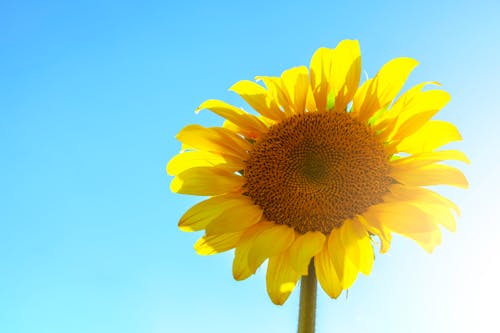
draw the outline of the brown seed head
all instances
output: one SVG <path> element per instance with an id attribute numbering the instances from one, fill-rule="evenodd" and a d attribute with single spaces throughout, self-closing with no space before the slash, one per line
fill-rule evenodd
<path id="1" fill-rule="evenodd" d="M 328 234 L 335 228 L 340 227 L 345 220 L 363 212 L 370 206 L 379 202 L 393 180 L 389 177 L 389 158 L 374 132 L 365 124 L 361 123 L 345 112 L 312 112 L 295 115 L 271 127 L 268 132 L 256 141 L 251 152 L 244 171 L 247 194 L 253 201 L 263 209 L 264 215 L 267 219 L 276 223 L 288 225 L 299 232 L 318 231 Z"/>

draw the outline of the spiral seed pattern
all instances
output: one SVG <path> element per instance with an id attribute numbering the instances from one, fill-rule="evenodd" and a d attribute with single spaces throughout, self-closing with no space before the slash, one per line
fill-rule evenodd
<path id="1" fill-rule="evenodd" d="M 328 234 L 335 228 L 340 227 L 345 220 L 363 212 L 371 205 L 381 202 L 392 180 L 389 176 L 389 157 L 385 151 L 382 143 L 378 141 L 375 133 L 365 124 L 358 121 L 345 112 L 312 112 L 292 116 L 286 120 L 272 126 L 269 131 L 255 142 L 244 170 L 247 195 L 263 209 L 264 215 L 267 219 L 276 223 L 288 225 L 299 232 L 318 231 Z"/>

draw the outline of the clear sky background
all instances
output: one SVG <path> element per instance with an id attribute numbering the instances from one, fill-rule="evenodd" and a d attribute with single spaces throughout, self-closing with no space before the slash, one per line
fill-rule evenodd
<path id="1" fill-rule="evenodd" d="M 465 141 L 454 146 L 467 152 L 473 164 L 462 167 L 472 185 L 469 191 L 445 188 L 441 190 L 463 208 L 456 234 L 445 233 L 443 244 L 431 256 L 411 241 L 396 236 L 389 254 L 377 256 L 372 276 L 361 276 L 348 293 L 333 301 L 319 292 L 317 332 L 427 333 L 448 332 L 498 332 L 498 304 L 500 297 L 499 248 L 500 79 L 500 3 L 496 1 L 241 1 L 39 1 L 1 0 L 0 9 L 0 331 L 8 333 L 38 333 L 295 332 L 299 292 L 298 288 L 281 308 L 272 304 L 265 291 L 265 269 L 243 282 L 235 282 L 231 275 L 232 252 L 210 257 L 197 256 L 191 246 L 202 235 L 179 232 L 177 222 L 182 213 L 200 198 L 170 194 L 165 164 L 181 147 L 173 136 L 189 122 L 215 126 L 222 122 L 208 112 L 195 115 L 194 110 L 204 99 L 219 98 L 244 107 L 244 102 L 226 90 L 236 81 L 260 75 L 278 75 L 290 66 L 307 65 L 312 54 L 320 46 L 334 47 L 341 39 L 360 39 L 364 72 L 372 77 L 382 64 L 394 57 L 410 55 L 421 62 L 406 85 L 437 79 L 452 96 L 452 102 L 436 117 L 458 124 Z"/>

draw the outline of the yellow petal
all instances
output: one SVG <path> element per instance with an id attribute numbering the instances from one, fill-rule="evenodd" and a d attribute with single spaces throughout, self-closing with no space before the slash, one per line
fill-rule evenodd
<path id="1" fill-rule="evenodd" d="M 414 233 L 427 232 L 433 229 L 428 222 L 429 222 L 429 217 L 423 213 L 416 207 L 410 204 L 402 202 L 398 202 L 394 203 L 383 203 L 373 206 L 374 214 L 379 214 L 380 219 L 386 227 L 393 231 L 401 234 L 404 233 Z"/>
<path id="2" fill-rule="evenodd" d="M 361 222 L 357 218 L 353 220 L 353 224 L 352 226 L 354 231 L 357 235 L 357 243 L 359 247 L 360 252 L 360 256 L 359 269 L 364 275 L 369 275 L 372 269 L 375 257 L 373 248 L 370 237 L 367 230 Z"/>
<path id="3" fill-rule="evenodd" d="M 233 262 L 232 270 L 234 279 L 239 281 L 247 278 L 255 273 L 257 267 L 250 269 L 248 262 L 248 256 L 251 249 L 253 247 L 255 238 L 263 232 L 275 226 L 275 224 L 267 221 L 261 221 L 246 230 L 241 237 L 237 246 L 235 250 L 235 254 Z"/>
<path id="4" fill-rule="evenodd" d="M 398 208 L 388 208 L 388 203 L 372 206 L 362 215 L 366 218 L 364 223 L 376 224 L 378 226 L 372 229 L 378 232 L 382 230 L 381 234 L 386 236 L 383 237 L 389 236 L 389 241 L 384 249 L 384 241 L 382 245 L 381 253 L 387 252 L 390 244 L 390 233 L 389 229 L 415 241 L 428 252 L 432 252 L 436 246 L 441 243 L 441 233 L 436 223 L 432 222 L 433 217 L 426 213 L 421 211 L 416 207 L 408 209 L 408 204 Z M 397 206 L 399 204 L 392 204 Z M 367 229 L 371 232 L 373 230 Z"/>
<path id="5" fill-rule="evenodd" d="M 433 164 L 425 166 L 419 168 L 411 169 L 404 167 L 400 168 L 396 167 L 392 167 L 391 176 L 401 183 L 410 186 L 419 186 L 442 185 L 446 185 L 455 186 L 461 188 L 467 188 L 468 184 L 467 180 L 460 170 L 450 166 L 439 164 Z"/>
<path id="6" fill-rule="evenodd" d="M 251 199 L 244 196 L 240 196 L 235 205 L 225 210 L 210 223 L 206 228 L 207 235 L 239 231 L 243 230 L 259 222 L 262 216 L 262 209 L 258 206 L 254 205 Z"/>
<path id="7" fill-rule="evenodd" d="M 330 234 L 327 241 L 329 253 L 335 268 L 337 276 L 341 284 L 343 289 L 347 289 L 344 287 L 345 259 L 345 250 L 342 243 L 341 238 L 341 229 L 334 229 Z"/>
<path id="8" fill-rule="evenodd" d="M 384 201 L 390 200 L 393 201 L 406 201 L 416 203 L 435 205 L 439 205 L 455 211 L 457 215 L 460 215 L 460 211 L 457 205 L 456 205 L 450 200 L 429 189 L 418 187 L 412 187 L 399 184 L 392 184 L 389 189 L 391 193 L 383 197 Z"/>
<path id="9" fill-rule="evenodd" d="M 290 253 L 286 251 L 279 255 L 269 258 L 266 277 L 266 281 L 267 291 L 273 303 L 277 305 L 283 305 L 295 287 L 300 275 L 290 266 Z"/>
<path id="10" fill-rule="evenodd" d="M 309 86 L 308 88 L 306 100 L 306 110 L 310 112 L 317 111 L 318 109 L 316 105 L 315 99 L 311 89 Z"/>
<path id="11" fill-rule="evenodd" d="M 317 277 L 318 281 L 322 288 L 329 296 L 333 298 L 337 298 L 341 293 L 343 289 L 332 259 L 329 252 L 327 243 L 326 241 L 323 248 L 314 258 L 314 263 Z"/>
<path id="12" fill-rule="evenodd" d="M 308 232 L 304 234 L 297 234 L 294 242 L 291 246 L 289 251 L 290 253 L 290 263 L 296 272 L 300 273 L 302 275 L 308 275 L 308 267 L 312 257 L 316 255 L 322 249 L 325 242 L 326 238 L 324 234 L 320 232 Z"/>
<path id="13" fill-rule="evenodd" d="M 235 133 L 243 134 L 246 138 L 256 140 L 257 138 L 258 137 L 253 137 L 252 134 L 246 133 L 247 135 L 244 134 L 245 132 L 246 131 L 235 124 L 227 120 L 226 119 L 223 123 L 222 127 L 231 131 Z M 272 126 L 275 122 L 269 119 L 262 116 L 257 118 L 262 122 L 268 127 Z"/>
<path id="14" fill-rule="evenodd" d="M 305 112 L 307 96 L 310 88 L 309 83 L 308 71 L 306 67 L 302 66 L 301 67 L 297 67 L 286 70 L 283 72 L 281 77 L 283 90 L 285 93 L 294 113 L 301 113 Z"/>
<path id="15" fill-rule="evenodd" d="M 340 229 L 340 239 L 345 253 L 343 277 L 342 283 L 344 289 L 349 288 L 354 282 L 359 272 L 361 272 L 366 275 L 370 274 L 374 260 L 374 254 L 369 235 L 365 227 L 356 219 L 354 220 L 346 220 Z"/>
<path id="16" fill-rule="evenodd" d="M 363 122 L 367 121 L 375 112 L 389 105 L 397 95 L 403 86 L 412 70 L 417 66 L 418 62 L 410 58 L 397 58 L 390 61 L 384 65 L 373 79 L 366 81 L 354 95 L 353 104 L 353 115 L 358 116 L 359 120 Z"/>
<path id="17" fill-rule="evenodd" d="M 195 243 L 194 248 L 199 255 L 211 255 L 227 251 L 233 248 L 237 245 L 240 238 L 243 232 L 233 232 L 235 233 L 230 233 L 208 236 L 203 236 Z"/>
<path id="18" fill-rule="evenodd" d="M 242 133 L 243 131 L 240 127 L 233 123 L 227 120 L 226 119 L 223 123 L 222 127 L 227 129 L 235 133 Z"/>
<path id="19" fill-rule="evenodd" d="M 196 167 L 184 171 L 178 174 L 172 181 L 170 187 L 173 193 L 207 196 L 211 196 L 235 192 L 241 189 L 245 182 L 245 178 L 237 175 L 226 170 L 213 167 Z"/>
<path id="20" fill-rule="evenodd" d="M 403 93 L 402 93 L 400 97 L 396 100 L 391 108 L 391 112 L 388 114 L 395 118 L 397 118 L 404 110 L 408 109 L 408 107 L 414 103 L 414 99 L 421 94 L 424 88 L 430 85 L 435 86 L 441 86 L 441 84 L 437 82 L 433 81 L 425 81 L 427 82 L 422 82 L 413 86 Z"/>
<path id="21" fill-rule="evenodd" d="M 415 96 L 400 114 L 398 117 L 396 126 L 392 134 L 389 138 L 391 140 L 402 140 L 418 131 L 420 129 L 438 112 L 450 101 L 451 97 L 447 92 L 440 90 L 431 90 L 429 91 L 422 92 Z"/>
<path id="22" fill-rule="evenodd" d="M 240 137 L 236 134 L 228 129 L 216 127 L 210 128 L 205 128 L 199 125 L 188 125 L 181 130 L 176 136 L 178 140 L 182 142 L 184 146 L 208 152 L 228 154 L 239 158 L 245 161 L 248 157 L 247 151 L 252 150 L 252 145 L 248 142 Z"/>
<path id="23" fill-rule="evenodd" d="M 430 216 L 415 206 L 404 202 L 397 202 L 395 203 L 382 203 L 369 208 L 371 214 L 377 217 L 378 220 L 383 221 L 384 226 L 392 231 L 400 234 L 421 233 L 429 232 L 435 229 L 436 225 Z"/>
<path id="24" fill-rule="evenodd" d="M 295 236 L 294 230 L 286 225 L 275 225 L 271 228 L 268 228 L 255 237 L 253 244 L 248 254 L 248 266 L 251 271 L 255 271 L 267 258 L 278 255 L 289 248 L 289 246 L 293 243 Z"/>
<path id="25" fill-rule="evenodd" d="M 223 212 L 228 209 L 235 206 L 239 200 L 240 195 L 229 194 L 231 195 L 223 195 L 210 198 L 206 200 L 202 201 L 188 209 L 181 218 L 179 222 L 179 228 L 183 231 L 189 231 L 187 232 L 203 230 L 211 222 Z"/>
<path id="26" fill-rule="evenodd" d="M 375 131 L 384 133 L 384 139 L 390 135 L 393 131 L 397 124 L 398 118 L 401 114 L 403 110 L 407 109 L 408 105 L 410 105 L 415 97 L 416 96 L 421 93 L 423 88 L 428 85 L 432 84 L 437 85 L 441 85 L 436 82 L 423 82 L 412 87 L 403 93 L 394 103 L 390 108 L 384 108 L 378 111 L 370 120 L 372 127 Z"/>
<path id="27" fill-rule="evenodd" d="M 186 151 L 178 154 L 171 159 L 167 165 L 167 173 L 174 176 L 190 168 L 197 167 L 216 167 L 226 169 L 229 171 L 233 172 L 244 169 L 245 163 L 240 159 L 230 155 L 217 154 L 201 151 Z"/>
<path id="28" fill-rule="evenodd" d="M 435 224 L 440 224 L 449 231 L 454 232 L 456 231 L 456 221 L 454 216 L 448 208 L 444 206 L 440 205 L 436 205 L 420 203 L 416 203 L 415 205 L 425 212 L 433 219 Z"/>
<path id="29" fill-rule="evenodd" d="M 255 80 L 262 80 L 266 86 L 272 99 L 277 103 L 280 110 L 283 110 L 286 116 L 290 116 L 294 114 L 294 109 L 289 99 L 287 94 L 284 90 L 282 83 L 282 79 L 278 77 L 257 76 Z"/>
<path id="30" fill-rule="evenodd" d="M 375 77 L 365 81 L 357 90 L 353 98 L 353 104 L 351 110 L 351 114 L 362 119 L 369 119 L 376 112 L 383 108 L 378 100 L 376 96 L 376 92 L 375 88 L 377 83 L 377 77 Z"/>
<path id="31" fill-rule="evenodd" d="M 433 223 L 443 225 L 448 230 L 454 232 L 456 229 L 456 221 L 454 216 L 451 211 L 453 209 L 459 214 L 458 207 L 449 200 L 441 196 L 436 193 L 424 188 L 414 187 L 409 187 L 399 184 L 395 184 L 390 187 L 391 192 L 384 196 L 384 201 L 393 203 L 404 202 L 412 205 L 416 207 L 426 214 Z"/>
<path id="32" fill-rule="evenodd" d="M 407 234 L 403 235 L 415 241 L 425 250 L 429 253 L 432 253 L 436 246 L 440 245 L 442 240 L 442 236 L 441 232 L 437 226 L 436 226 L 435 230 L 431 232 L 425 233 Z"/>
<path id="33" fill-rule="evenodd" d="M 386 227 L 392 231 L 414 240 L 426 250 L 431 251 L 441 242 L 441 234 L 438 226 L 433 216 L 423 211 L 417 207 L 403 202 L 398 203 L 384 203 L 371 207 L 371 214 L 376 215 L 383 223 Z"/>
<path id="34" fill-rule="evenodd" d="M 448 122 L 438 120 L 434 120 L 428 122 L 416 132 L 410 136 L 405 137 L 397 146 L 397 151 L 413 154 L 432 151 L 448 143 L 455 141 L 460 141 L 462 138 L 457 128 L 452 124 Z"/>
<path id="35" fill-rule="evenodd" d="M 230 89 L 235 92 L 239 95 L 254 109 L 262 115 L 266 117 L 277 121 L 284 120 L 286 117 L 284 113 L 280 111 L 278 106 L 274 99 L 268 91 L 260 85 L 254 82 L 246 80 L 242 80 L 233 85 Z"/>
<path id="36" fill-rule="evenodd" d="M 359 238 L 355 229 L 354 228 L 352 220 L 346 220 L 341 227 L 339 232 L 340 238 L 339 246 L 341 246 L 344 252 L 342 283 L 343 289 L 347 289 L 351 287 L 355 280 L 359 272 L 361 252 L 358 243 Z"/>
<path id="37" fill-rule="evenodd" d="M 203 109 L 207 109 L 224 118 L 238 126 L 246 137 L 253 138 L 257 138 L 268 130 L 266 126 L 256 117 L 234 106 L 222 101 L 216 100 L 207 100 L 199 106 L 196 110 L 196 113 Z"/>
<path id="38" fill-rule="evenodd" d="M 319 48 L 312 57 L 310 64 L 311 74 L 310 78 L 312 90 L 318 110 L 322 111 L 326 110 L 330 84 L 330 79 L 332 64 L 334 50 L 327 48 Z"/>
<path id="39" fill-rule="evenodd" d="M 359 85 L 361 70 L 361 57 L 359 44 L 357 40 L 342 40 L 337 46 L 334 51 L 331 71 L 331 82 L 335 99 L 335 110 L 341 111 L 346 109 L 347 104 L 351 101 Z"/>
<path id="40" fill-rule="evenodd" d="M 436 246 L 441 243 L 441 232 L 438 227 L 437 223 L 433 222 L 434 218 L 433 216 L 417 208 L 419 212 L 417 213 L 412 209 L 407 209 L 405 214 L 399 214 L 400 218 L 398 219 L 398 214 L 393 214 L 394 212 L 386 208 L 385 204 L 370 207 L 364 215 L 368 215 L 371 220 L 378 219 L 383 221 L 384 227 L 400 234 L 405 237 L 412 239 L 428 252 L 432 252 Z M 419 216 L 412 215 L 414 214 Z"/>
<path id="41" fill-rule="evenodd" d="M 471 163 L 467 157 L 463 152 L 456 150 L 444 150 L 442 151 L 430 152 L 426 152 L 413 155 L 397 159 L 391 162 L 392 166 L 400 168 L 417 168 L 421 167 L 438 162 L 448 160 L 452 160 L 461 161 L 467 163 Z"/>
<path id="42" fill-rule="evenodd" d="M 367 231 L 374 235 L 378 236 L 380 240 L 380 253 L 386 253 L 389 249 L 391 244 L 392 236 L 390 230 L 386 227 L 384 225 L 380 219 L 379 214 L 372 214 L 373 210 L 369 209 L 362 215 L 356 216 L 356 219 L 365 227 Z"/>

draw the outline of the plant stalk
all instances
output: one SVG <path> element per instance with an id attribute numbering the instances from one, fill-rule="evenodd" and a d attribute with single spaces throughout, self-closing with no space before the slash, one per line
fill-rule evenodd
<path id="1" fill-rule="evenodd" d="M 308 268 L 308 276 L 302 276 L 300 286 L 300 303 L 299 308 L 298 333 L 314 333 L 315 329 L 316 305 L 317 283 L 313 259 L 311 261 Z"/>

